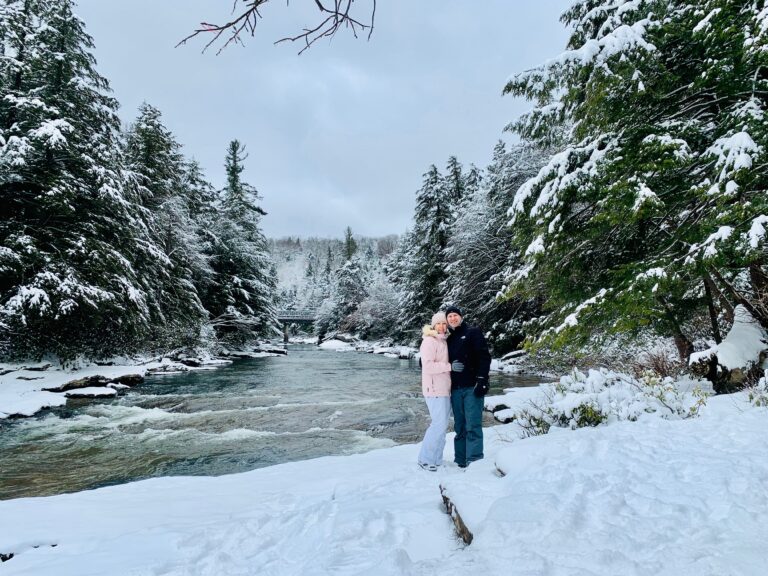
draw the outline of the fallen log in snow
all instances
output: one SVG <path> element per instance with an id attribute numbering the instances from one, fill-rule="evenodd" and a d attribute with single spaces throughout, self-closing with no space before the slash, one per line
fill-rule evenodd
<path id="1" fill-rule="evenodd" d="M 440 487 L 441 495 L 446 508 L 447 513 L 451 516 L 458 536 L 468 545 L 472 543 L 473 539 L 473 535 L 464 522 L 458 510 L 446 493 L 445 489 L 441 484 Z"/>

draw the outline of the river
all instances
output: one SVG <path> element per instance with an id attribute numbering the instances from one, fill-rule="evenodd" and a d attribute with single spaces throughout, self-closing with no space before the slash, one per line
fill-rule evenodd
<path id="1" fill-rule="evenodd" d="M 32 418 L 0 422 L 0 499 L 60 494 L 158 476 L 231 474 L 280 463 L 330 455 L 344 455 L 420 440 L 429 420 L 421 392 L 417 362 L 361 353 L 324 351 L 309 345 L 291 345 L 287 356 L 241 360 L 216 370 L 152 377 L 116 399 L 70 400 L 65 408 L 52 409 Z M 536 385 L 538 378 L 491 374 L 491 394 L 507 387 Z M 487 414 L 487 425 L 494 422 Z"/>

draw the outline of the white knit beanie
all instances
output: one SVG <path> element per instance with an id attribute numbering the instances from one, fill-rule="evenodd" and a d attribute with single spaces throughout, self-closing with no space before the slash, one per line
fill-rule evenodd
<path id="1" fill-rule="evenodd" d="M 431 320 L 431 328 L 435 328 L 436 324 L 441 323 L 447 323 L 447 321 L 446 316 L 444 312 L 438 312 L 433 315 L 433 316 Z"/>

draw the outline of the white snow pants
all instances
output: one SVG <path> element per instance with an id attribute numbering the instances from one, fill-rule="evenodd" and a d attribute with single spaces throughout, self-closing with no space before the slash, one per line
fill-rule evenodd
<path id="1" fill-rule="evenodd" d="M 446 441 L 446 434 L 448 426 L 451 406 L 450 401 L 450 397 L 424 397 L 431 417 L 431 422 L 425 433 L 417 462 L 424 464 L 441 465 L 443 460 L 443 451 Z"/>

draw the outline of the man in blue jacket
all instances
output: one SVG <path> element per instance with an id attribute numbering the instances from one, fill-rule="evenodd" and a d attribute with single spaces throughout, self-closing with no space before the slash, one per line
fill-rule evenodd
<path id="1" fill-rule="evenodd" d="M 455 462 L 463 469 L 471 462 L 483 458 L 482 414 L 485 396 L 489 389 L 488 378 L 491 361 L 491 357 L 485 337 L 479 328 L 463 324 L 463 312 L 457 306 L 450 306 L 445 311 L 449 328 L 448 346 L 449 360 L 451 364 L 451 402 L 454 418 L 455 438 L 454 442 Z"/>

